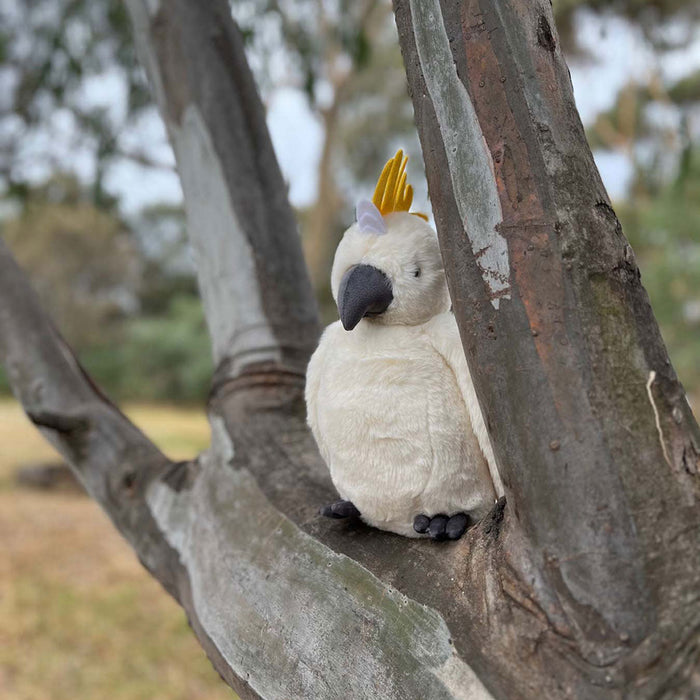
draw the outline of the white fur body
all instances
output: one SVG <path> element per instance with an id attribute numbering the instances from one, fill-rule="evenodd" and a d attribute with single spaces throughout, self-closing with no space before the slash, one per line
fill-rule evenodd
<path id="1" fill-rule="evenodd" d="M 415 516 L 466 512 L 478 520 L 489 510 L 502 490 L 484 421 L 473 388 L 454 316 L 448 311 L 450 303 L 435 234 L 430 227 L 416 217 L 403 213 L 386 216 L 388 232 L 377 236 L 361 232 L 356 224 L 347 231 L 336 252 L 331 281 L 336 301 L 341 278 L 352 265 L 367 264 L 382 270 L 391 280 L 394 298 L 388 309 L 378 318 L 364 318 L 350 333 L 338 322 L 327 327 L 308 367 L 306 397 L 309 424 L 341 498 L 352 501 L 368 524 L 407 536 L 418 536 L 412 527 Z"/>
<path id="2" fill-rule="evenodd" d="M 473 391 L 453 315 L 448 311 L 418 326 L 383 326 L 364 319 L 350 334 L 337 322 L 327 328 L 308 368 L 308 399 L 310 424 L 340 497 L 352 501 L 368 524 L 407 536 L 417 536 L 412 526 L 415 515 L 467 512 L 479 520 L 493 505 L 495 496 L 488 465 L 472 427 L 470 412 L 480 411 Z"/>

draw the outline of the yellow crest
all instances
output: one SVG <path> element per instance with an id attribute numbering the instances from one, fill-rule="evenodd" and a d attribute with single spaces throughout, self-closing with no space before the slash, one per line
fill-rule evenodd
<path id="1" fill-rule="evenodd" d="M 400 148 L 393 158 L 386 163 L 378 180 L 372 200 L 382 216 L 395 212 L 408 212 L 413 199 L 413 187 L 406 182 L 407 178 L 406 167 L 408 159 Z M 429 218 L 424 214 L 413 211 L 413 214 L 426 220 Z"/>

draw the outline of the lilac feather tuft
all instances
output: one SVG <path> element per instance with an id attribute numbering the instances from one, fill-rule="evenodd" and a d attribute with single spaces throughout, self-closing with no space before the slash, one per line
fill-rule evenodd
<path id="1" fill-rule="evenodd" d="M 360 200 L 356 207 L 356 217 L 361 231 L 365 233 L 370 233 L 378 235 L 385 234 L 387 230 L 385 220 L 375 205 L 370 200 Z"/>

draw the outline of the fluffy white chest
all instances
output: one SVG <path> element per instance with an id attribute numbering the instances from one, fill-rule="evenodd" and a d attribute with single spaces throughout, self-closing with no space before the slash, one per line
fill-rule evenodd
<path id="1" fill-rule="evenodd" d="M 412 523 L 416 515 L 480 510 L 493 502 L 487 465 L 473 432 L 463 397 L 453 371 L 433 346 L 424 326 L 379 326 L 363 321 L 353 333 L 345 332 L 340 325 L 328 327 L 317 352 L 324 360 L 317 366 L 312 366 L 318 388 L 315 398 L 316 436 L 340 495 L 353 502 L 370 524 L 407 535 L 413 534 Z"/>

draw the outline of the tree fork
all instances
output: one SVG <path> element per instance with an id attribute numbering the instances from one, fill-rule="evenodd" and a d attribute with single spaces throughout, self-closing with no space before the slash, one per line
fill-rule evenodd
<path id="1" fill-rule="evenodd" d="M 700 432 L 667 355 L 634 259 L 596 169 L 574 102 L 570 79 L 554 26 L 550 3 L 543 0 L 467 0 L 451 3 L 434 0 L 394 0 L 397 25 L 426 166 L 429 187 L 455 311 L 474 382 L 492 436 L 508 500 L 506 551 L 522 581 L 534 580 L 531 596 L 580 660 L 582 684 L 598 675 L 613 696 L 639 684 L 637 697 L 662 695 L 673 664 L 671 658 L 656 658 L 667 642 L 692 645 L 700 614 L 698 601 L 689 606 L 699 566 L 698 515 Z M 697 685 L 697 657 L 689 653 L 677 669 L 687 689 Z M 667 667 L 644 678 L 641 659 Z M 580 698 L 602 692 L 580 684 L 572 694 Z M 562 690 L 571 684 L 560 663 Z M 547 652 L 537 643 L 540 661 Z"/>
<path id="2" fill-rule="evenodd" d="M 213 446 L 191 463 L 170 462 L 96 389 L 46 318 L 19 270 L 0 243 L 0 353 L 15 393 L 49 439 L 58 446 L 148 568 L 184 606 L 197 635 L 219 672 L 243 697 L 404 698 L 680 698 L 697 691 L 699 605 L 693 574 L 698 570 L 697 429 L 671 368 L 629 252 L 593 164 L 575 110 L 548 5 L 536 2 L 442 3 L 425 0 L 397 1 L 396 12 L 450 285 L 466 351 L 494 441 L 509 498 L 458 542 L 441 546 L 318 518 L 317 510 L 333 493 L 328 475 L 305 425 L 301 378 L 318 333 L 318 321 L 294 223 L 238 33 L 224 0 L 128 0 L 138 46 L 176 151 L 217 369 L 209 407 Z"/>

